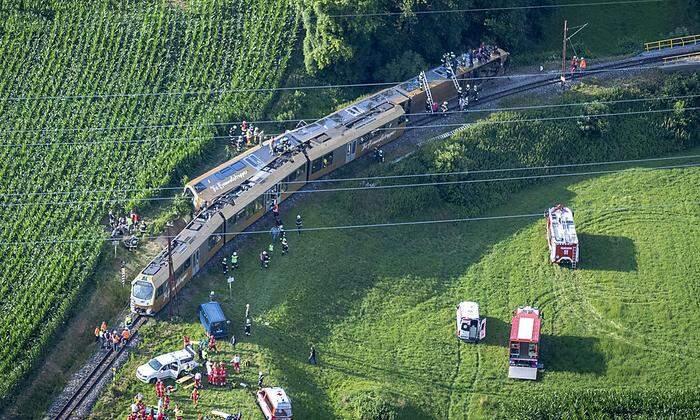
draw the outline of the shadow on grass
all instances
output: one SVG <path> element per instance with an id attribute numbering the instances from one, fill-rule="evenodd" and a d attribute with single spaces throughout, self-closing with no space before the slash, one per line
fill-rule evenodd
<path id="1" fill-rule="evenodd" d="M 608 271 L 630 272 L 637 270 L 637 263 L 635 255 L 635 245 L 632 239 L 627 237 L 617 236 L 598 235 L 585 233 L 578 234 L 581 257 L 580 267 L 586 269 Z"/>
<path id="2" fill-rule="evenodd" d="M 555 336 L 544 334 L 542 338 L 543 353 L 542 358 L 545 365 L 546 371 L 557 372 L 565 372 L 600 375 L 604 374 L 606 370 L 606 361 L 604 355 L 598 349 L 599 339 L 594 337 L 562 336 Z"/>

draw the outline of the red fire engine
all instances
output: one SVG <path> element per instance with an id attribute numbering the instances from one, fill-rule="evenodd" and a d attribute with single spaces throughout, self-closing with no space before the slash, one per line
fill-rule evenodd
<path id="1" fill-rule="evenodd" d="M 539 310 L 529 306 L 519 307 L 514 313 L 510 335 L 510 344 L 509 369 L 508 378 L 536 380 L 538 369 L 542 369 L 542 364 L 538 362 L 539 356 L 539 350 L 540 332 L 542 319 Z"/>
<path id="2" fill-rule="evenodd" d="M 570 209 L 560 204 L 545 211 L 545 217 L 547 220 L 547 237 L 550 255 L 550 262 L 560 264 L 568 264 L 575 269 L 579 259 L 579 251 L 578 240 L 573 219 L 573 213 Z"/>

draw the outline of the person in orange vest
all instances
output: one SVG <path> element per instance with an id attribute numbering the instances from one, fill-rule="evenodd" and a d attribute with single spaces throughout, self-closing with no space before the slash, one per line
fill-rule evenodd
<path id="1" fill-rule="evenodd" d="M 129 330 L 125 328 L 122 333 L 122 342 L 124 345 L 129 341 L 130 337 L 130 332 Z"/>
<path id="2" fill-rule="evenodd" d="M 196 408 L 198 404 L 199 395 L 198 390 L 199 389 L 195 388 L 194 389 L 191 396 L 193 403 L 193 404 Z"/>
<path id="3" fill-rule="evenodd" d="M 99 327 L 95 327 L 94 332 L 95 338 L 95 342 L 98 342 L 100 337 L 100 329 Z"/>
<path id="4" fill-rule="evenodd" d="M 587 62 L 586 62 L 585 58 L 581 57 L 580 62 L 580 68 L 581 70 L 585 70 L 587 66 Z"/>
<path id="5" fill-rule="evenodd" d="M 113 351 L 117 351 L 119 348 L 119 346 L 121 339 L 120 335 L 114 330 L 111 335 L 112 339 L 112 341 Z"/>

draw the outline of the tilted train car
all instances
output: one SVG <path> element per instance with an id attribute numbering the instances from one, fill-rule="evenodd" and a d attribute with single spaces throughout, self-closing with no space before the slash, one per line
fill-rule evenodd
<path id="1" fill-rule="evenodd" d="M 406 112 L 413 112 L 415 102 L 425 102 L 425 93 L 421 99 L 420 88 L 406 90 L 399 86 L 386 89 L 315 122 L 288 132 L 251 149 L 198 177 L 185 185 L 185 193 L 191 196 L 197 215 L 172 241 L 172 259 L 175 291 L 169 284 L 168 249 L 163 250 L 132 280 L 131 311 L 152 316 L 169 302 L 172 293 L 176 293 L 190 279 L 227 243 L 266 213 L 274 204 L 283 201 L 309 181 L 317 179 L 347 163 L 401 136 L 407 121 Z M 475 73 L 483 68 L 494 67 L 502 68 L 509 54 L 499 49 L 486 63 L 475 64 L 472 68 L 455 71 L 458 77 Z M 440 80 L 436 78 L 430 83 L 431 89 L 436 89 L 435 100 L 447 100 L 457 95 L 451 79 Z M 430 72 L 438 73 L 442 66 Z"/>

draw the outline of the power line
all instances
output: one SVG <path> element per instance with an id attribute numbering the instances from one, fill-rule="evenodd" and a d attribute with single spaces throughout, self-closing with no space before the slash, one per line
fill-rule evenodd
<path id="1" fill-rule="evenodd" d="M 413 14 L 418 15 L 443 14 L 460 13 L 470 13 L 492 11 L 525 10 L 538 9 L 547 9 L 563 7 L 601 6 L 609 5 L 630 4 L 637 4 L 663 2 L 666 0 L 629 0 L 625 1 L 617 1 L 595 2 L 543 5 L 507 6 L 503 7 L 481 8 L 456 9 L 440 10 L 413 11 L 407 12 L 388 12 L 366 13 L 338 14 L 327 15 L 330 17 L 343 18 L 372 17 L 395 16 L 404 16 Z"/>
<path id="2" fill-rule="evenodd" d="M 19 96 L 0 98 L 0 101 L 58 100 L 88 99 L 125 98 L 160 96 L 183 96 L 212 95 L 228 93 L 267 92 L 332 89 L 339 88 L 345 89 L 349 88 L 395 86 L 405 83 L 407 81 L 396 81 L 394 82 L 380 82 L 345 84 L 333 84 L 267 88 L 240 88 L 198 91 L 143 92 L 100 94 L 66 95 Z M 554 76 L 559 73 L 528 73 L 516 75 L 501 75 L 474 77 L 462 77 L 456 79 L 461 80 L 482 81 L 486 80 Z M 663 63 L 655 65 L 629 67 L 612 69 L 599 69 L 589 68 L 584 72 L 588 75 L 618 71 L 641 70 L 663 67 Z M 446 81 L 452 79 L 434 79 Z M 665 0 L 652 0 L 656 2 Z"/>
<path id="3" fill-rule="evenodd" d="M 657 110 L 632 111 L 616 113 L 598 114 L 586 114 L 569 116 L 553 117 L 545 117 L 529 119 L 499 120 L 483 120 L 476 123 L 467 123 L 429 124 L 423 125 L 402 127 L 403 130 L 455 127 L 462 127 L 466 125 L 475 124 L 491 125 L 496 124 L 551 121 L 584 118 L 594 118 L 615 116 L 648 114 L 666 112 L 690 111 L 700 109 L 700 107 L 688 107 L 680 110 L 673 108 Z M 109 144 L 135 144 L 148 143 L 162 141 L 184 141 L 227 139 L 231 138 L 227 135 L 225 136 L 186 137 L 174 138 L 161 138 L 123 141 L 117 140 L 98 141 L 88 142 L 58 142 L 36 143 L 1 143 L 0 147 L 30 147 L 53 146 L 71 146 Z M 386 127 L 388 128 L 378 128 L 372 131 L 395 131 L 398 129 Z M 275 134 L 268 134 L 268 136 L 276 137 L 285 133 L 277 133 Z M 433 114 L 438 116 L 441 114 Z"/>
<path id="4" fill-rule="evenodd" d="M 325 226 L 299 229 L 302 231 L 308 232 L 334 230 L 343 230 L 367 228 L 380 228 L 402 226 L 410 226 L 467 222 L 527 218 L 539 218 L 543 217 L 543 212 L 510 215 L 472 217 L 401 222 L 392 222 L 367 224 Z M 642 205 L 611 208 L 589 208 L 577 211 L 578 214 L 598 212 L 602 213 L 619 212 L 651 208 L 665 208 L 692 205 L 698 205 L 700 201 L 692 201 L 663 205 Z M 44 244 L 67 243 L 104 242 L 113 241 L 113 239 L 101 237 L 99 238 L 96 237 L 92 238 L 72 239 L 45 241 L 34 241 L 0 242 L 0 245 L 23 245 Z M 249 231 L 227 232 L 226 235 L 236 235 L 269 234 L 269 230 L 257 230 L 255 231 Z M 141 238 L 146 240 L 174 238 L 178 236 L 148 236 Z M 207 234 L 205 237 L 216 236 L 222 236 L 222 232 Z"/>
<path id="5" fill-rule="evenodd" d="M 440 181 L 420 183 L 362 186 L 358 187 L 348 187 L 330 188 L 311 190 L 297 190 L 293 194 L 300 194 L 334 192 L 341 192 L 365 190 L 382 190 L 402 188 L 410 188 L 430 186 L 453 185 L 499 182 L 554 178 L 619 173 L 628 169 L 618 169 L 616 170 L 608 170 L 554 174 L 545 174 L 471 180 Z M 0 204 L 0 207 L 13 207 L 37 205 L 49 205 L 94 204 L 111 203 L 135 201 L 140 202 L 163 201 L 169 201 L 177 199 L 177 197 L 151 197 L 149 198 L 126 198 L 91 200 L 85 201 L 78 200 L 57 202 L 47 201 L 6 203 Z M 683 164 L 637 168 L 644 171 L 651 170 L 687 168 L 700 166 L 700 163 Z M 246 195 L 252 195 L 252 191 L 247 191 L 236 198 L 240 198 Z"/>
<path id="6" fill-rule="evenodd" d="M 311 184 L 354 181 L 367 181 L 392 179 L 415 178 L 439 176 L 469 175 L 476 174 L 517 171 L 558 169 L 566 168 L 611 165 L 633 163 L 644 163 L 658 161 L 679 160 L 695 158 L 700 158 L 700 155 L 682 155 L 676 156 L 636 159 L 565 164 L 538 166 L 530 166 L 503 168 L 480 169 L 461 171 L 408 174 L 364 177 L 333 178 L 304 181 L 292 181 L 282 182 L 286 185 L 295 184 Z M 35 196 L 82 194 L 116 192 L 120 193 L 125 192 L 140 192 L 154 190 L 183 190 L 185 187 L 151 187 L 140 189 L 102 190 L 79 190 L 48 192 L 38 192 L 18 193 L 0 194 L 0 197 Z"/>
<path id="7" fill-rule="evenodd" d="M 327 114 L 320 117 L 312 117 L 292 119 L 274 120 L 240 121 L 221 122 L 186 124 L 161 124 L 134 126 L 98 127 L 76 127 L 54 128 L 41 128 L 10 130 L 0 132 L 2 135 L 18 133 L 49 132 L 105 131 L 128 130 L 204 127 L 214 126 L 241 125 L 245 122 L 250 125 L 269 124 L 298 123 L 304 121 L 317 121 L 326 117 L 331 114 Z M 610 104 L 668 100 L 687 99 L 699 97 L 700 94 L 684 95 L 660 97 L 640 98 L 604 101 L 592 101 L 558 104 L 546 104 L 522 106 L 505 107 L 485 109 L 475 109 L 455 110 L 446 112 L 446 114 L 462 114 L 540 109 L 557 108 L 575 106 L 582 106 L 594 104 Z M 418 112 L 414 113 L 406 113 L 405 116 L 424 116 L 435 115 L 430 112 Z"/>

